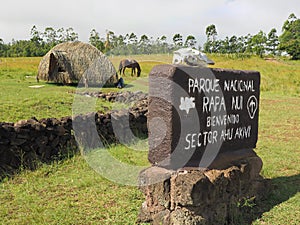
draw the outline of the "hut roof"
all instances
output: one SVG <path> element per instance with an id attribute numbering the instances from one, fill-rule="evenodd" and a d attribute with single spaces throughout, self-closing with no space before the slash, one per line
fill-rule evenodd
<path id="1" fill-rule="evenodd" d="M 43 80 L 50 81 L 58 83 L 75 83 L 79 82 L 84 77 L 89 84 L 103 85 L 106 84 L 112 84 L 116 82 L 116 78 L 115 76 L 116 72 L 114 67 L 108 58 L 95 47 L 89 44 L 77 41 L 75 42 L 68 42 L 59 44 L 54 47 L 44 56 L 40 62 L 38 70 L 38 78 Z"/>

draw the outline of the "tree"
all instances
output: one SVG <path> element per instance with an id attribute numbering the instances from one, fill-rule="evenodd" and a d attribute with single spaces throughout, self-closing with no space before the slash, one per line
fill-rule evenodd
<path id="1" fill-rule="evenodd" d="M 218 52 L 223 54 L 225 53 L 229 53 L 229 48 L 230 50 L 229 43 L 229 38 L 227 35 L 224 40 L 219 40 L 218 42 L 220 43 L 216 44 L 219 46 L 218 51 Z"/>
<path id="2" fill-rule="evenodd" d="M 217 33 L 216 26 L 213 24 L 212 24 L 210 25 L 206 28 L 206 33 L 205 31 L 207 38 L 207 40 L 205 44 L 204 45 L 204 51 L 207 52 L 211 52 L 209 53 L 216 52 L 216 47 Z"/>
<path id="3" fill-rule="evenodd" d="M 263 31 L 259 31 L 259 33 L 253 36 L 250 41 L 251 51 L 257 55 L 260 55 L 258 56 L 263 57 L 263 55 L 265 52 L 265 48 L 267 39 L 266 35 Z"/>
<path id="4" fill-rule="evenodd" d="M 6 52 L 7 48 L 5 44 L 4 43 L 3 39 L 1 37 L 0 39 L 0 56 L 2 57 L 6 57 Z"/>
<path id="5" fill-rule="evenodd" d="M 129 36 L 128 34 L 128 47 L 127 45 L 128 54 L 138 54 L 138 48 L 137 43 L 138 45 L 138 40 L 137 35 L 132 32 Z"/>
<path id="6" fill-rule="evenodd" d="M 30 32 L 31 38 L 30 40 L 35 43 L 37 44 L 41 44 L 42 40 L 42 38 L 40 32 L 38 31 L 36 26 L 34 25 L 31 30 Z"/>
<path id="7" fill-rule="evenodd" d="M 55 30 L 51 27 L 47 27 L 44 32 L 43 35 L 45 42 L 51 46 L 51 47 L 55 46 L 58 42 L 57 34 Z"/>
<path id="8" fill-rule="evenodd" d="M 112 49 L 108 52 L 106 52 L 106 54 L 119 55 L 125 55 L 129 54 L 128 51 L 127 46 L 125 42 L 126 40 L 126 36 L 120 35 L 114 35 L 110 37 L 112 38 L 111 39 Z"/>
<path id="9" fill-rule="evenodd" d="M 63 31 L 62 39 L 59 41 L 62 42 L 73 41 L 77 41 L 78 39 L 78 35 L 74 30 L 72 27 L 70 27 L 66 29 L 64 33 Z"/>
<path id="10" fill-rule="evenodd" d="M 156 42 L 151 43 L 152 45 L 151 49 L 153 53 L 157 54 L 160 53 L 169 53 L 171 48 L 171 47 L 167 42 L 167 37 L 165 35 L 161 35 L 163 36 L 159 37 L 154 41 Z"/>
<path id="11" fill-rule="evenodd" d="M 233 36 L 229 39 L 229 53 L 237 53 L 238 51 L 238 39 L 235 35 Z"/>
<path id="12" fill-rule="evenodd" d="M 126 38 L 122 35 L 118 35 L 120 36 L 113 36 L 114 40 L 113 41 L 115 47 L 121 47 L 125 45 L 125 41 L 124 43 L 125 39 Z"/>
<path id="13" fill-rule="evenodd" d="M 240 53 L 245 53 L 247 46 L 247 42 L 245 37 L 244 36 L 240 36 L 239 38 L 238 36 L 238 41 L 237 52 Z"/>
<path id="14" fill-rule="evenodd" d="M 283 32 L 281 36 L 280 34 L 279 40 L 280 44 L 279 45 L 279 49 L 285 51 L 290 55 L 291 55 L 293 60 L 299 60 L 300 58 L 300 19 L 295 16 L 295 14 L 291 14 L 288 19 L 284 24 L 282 30 Z"/>
<path id="15" fill-rule="evenodd" d="M 105 50 L 104 49 L 104 45 L 103 40 L 101 40 L 99 33 L 94 29 L 92 29 L 91 33 L 90 31 L 89 43 L 94 46 L 101 51 Z"/>
<path id="16" fill-rule="evenodd" d="M 139 49 L 141 54 L 150 54 L 151 46 L 150 40 L 147 35 L 145 35 L 145 34 L 140 37 L 139 45 Z"/>
<path id="17" fill-rule="evenodd" d="M 278 48 L 279 41 L 277 33 L 277 31 L 274 27 L 268 34 L 266 45 L 266 50 L 271 53 L 271 54 L 276 55 L 277 51 L 277 46 Z"/>
<path id="18" fill-rule="evenodd" d="M 215 42 L 217 37 L 217 33 L 216 26 L 213 24 L 210 25 L 206 28 L 207 42 Z"/>
<path id="19" fill-rule="evenodd" d="M 183 45 L 183 38 L 181 34 L 178 33 L 174 35 L 173 38 L 173 42 L 176 48 L 177 47 L 182 47 Z"/>
<path id="20" fill-rule="evenodd" d="M 114 32 L 112 31 L 107 30 L 106 33 L 106 39 L 104 45 L 104 51 L 107 52 L 111 51 L 112 48 L 113 50 L 114 42 L 113 44 L 114 36 Z"/>
<path id="21" fill-rule="evenodd" d="M 42 35 L 40 31 L 38 31 L 37 27 L 34 25 L 31 30 L 30 32 L 31 38 L 25 49 L 26 49 L 26 55 L 31 56 L 43 56 L 49 49 L 50 48 L 45 48 L 45 44 L 43 40 Z"/>
<path id="22" fill-rule="evenodd" d="M 137 34 L 131 33 L 129 36 L 128 41 L 129 39 L 129 44 L 137 44 L 138 40 L 138 39 L 136 35 Z"/>
<path id="23" fill-rule="evenodd" d="M 197 42 L 195 37 L 191 35 L 190 35 L 188 36 L 187 36 L 184 46 L 187 47 L 193 47 L 191 48 L 195 47 L 195 46 Z"/>
<path id="24" fill-rule="evenodd" d="M 164 35 L 159 38 L 162 43 L 166 43 L 167 39 L 168 38 Z"/>
<path id="25" fill-rule="evenodd" d="M 244 40 L 245 50 L 247 53 L 252 53 L 251 41 L 253 36 L 250 34 L 246 34 L 248 35 L 244 36 Z"/>
<path id="26" fill-rule="evenodd" d="M 172 51 L 172 46 L 168 44 L 167 39 L 168 38 L 164 35 L 160 37 L 159 40 L 159 48 L 158 53 L 170 53 L 171 49 Z"/>

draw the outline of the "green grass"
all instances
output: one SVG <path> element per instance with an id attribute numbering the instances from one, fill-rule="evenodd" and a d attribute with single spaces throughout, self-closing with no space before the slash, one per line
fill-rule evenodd
<path id="1" fill-rule="evenodd" d="M 64 162 L 59 162 L 44 166 L 38 170 L 33 172 L 25 172 L 14 178 L 1 183 L 0 186 L 1 193 L 0 198 L 1 203 L 0 212 L 1 224 L 103 224 L 132 224 L 135 219 L 142 201 L 142 196 L 139 190 L 134 187 L 117 185 L 102 177 L 91 169 L 82 157 L 77 156 Z"/>
<path id="2" fill-rule="evenodd" d="M 36 83 L 36 77 L 38 65 L 40 58 L 0 58 L 0 84 L 1 108 L 0 121 L 13 122 L 24 119 L 28 119 L 34 116 L 39 119 L 54 117 L 58 118 L 72 115 L 72 108 L 74 99 L 74 95 L 77 87 L 71 86 L 61 86 L 43 81 Z M 148 84 L 147 75 L 156 62 L 147 62 L 141 64 L 143 70 L 140 78 L 132 77 L 130 74 L 130 69 L 126 69 L 125 83 L 128 85 L 122 90 L 131 91 L 136 91 L 141 90 L 148 93 Z M 92 111 L 107 111 L 106 108 L 111 109 L 111 104 L 98 99 Z M 119 91 L 119 89 L 113 88 L 89 88 L 88 91 L 105 91 L 103 92 Z M 83 98 L 86 100 L 86 98 L 76 96 L 76 102 Z M 37 85 L 43 86 L 39 88 L 32 88 Z M 116 57 L 112 60 L 116 65 Z M 91 111 L 89 106 L 88 109 Z"/>
<path id="3" fill-rule="evenodd" d="M 15 122 L 22 119 L 27 119 L 34 116 L 38 118 L 49 117 L 61 117 L 71 115 L 70 111 L 74 94 L 70 93 L 72 87 L 61 87 L 51 84 L 47 84 L 44 82 L 37 83 L 35 78 L 37 73 L 37 69 L 40 58 L 5 58 L 0 60 L 0 76 L 1 110 L 0 121 Z M 30 88 L 35 85 L 45 85 L 40 88 Z"/>
<path id="4" fill-rule="evenodd" d="M 140 191 L 134 186 L 127 186 L 114 183 L 106 179 L 90 167 L 93 162 L 86 160 L 81 155 L 77 155 L 64 161 L 54 162 L 49 165 L 43 165 L 37 170 L 32 172 L 28 171 L 24 171 L 12 179 L 7 179 L 0 183 L 0 200 L 1 204 L 0 211 L 1 224 L 108 224 L 132 224 L 136 220 L 139 208 L 143 201 L 143 197 Z M 145 152 L 147 146 L 143 140 L 133 145 L 127 146 L 112 146 L 108 150 L 116 160 L 120 160 L 126 163 L 139 164 L 145 166 L 149 166 Z M 100 149 L 93 152 L 93 156 L 94 160 L 101 160 L 99 153 L 104 149 Z M 145 151 L 135 151 L 136 147 Z"/>
<path id="5" fill-rule="evenodd" d="M 37 171 L 24 171 L 12 178 L 8 178 L 0 183 L 0 224 L 134 224 L 140 207 L 145 198 L 136 187 L 127 186 L 112 182 L 96 172 L 110 172 L 96 169 L 99 163 L 105 161 L 107 155 L 99 149 L 84 157 L 79 155 L 64 161 L 56 162 L 49 165 L 42 165 Z M 262 76 L 259 127 L 259 138 L 256 151 L 264 163 L 262 175 L 271 180 L 273 188 L 267 199 L 253 207 L 252 223 L 256 225 L 275 224 L 300 224 L 300 196 L 299 192 L 300 182 L 300 116 L 300 62 L 279 60 L 280 61 L 266 61 L 259 58 L 233 59 L 216 55 L 209 56 L 216 62 L 215 67 L 254 70 L 260 71 Z M 40 82 L 44 87 L 37 89 L 27 87 L 36 84 L 35 79 L 39 58 L 19 58 L 17 59 L 0 59 L 0 76 L 1 110 L 0 121 L 16 121 L 20 119 L 27 119 L 33 116 L 39 118 L 71 115 L 74 96 L 76 87 L 66 87 Z M 147 146 L 144 140 L 133 146 L 112 146 L 106 153 L 118 161 L 135 166 L 147 166 Z M 147 76 L 152 67 L 156 63 L 150 60 L 169 63 L 172 56 L 164 55 L 152 56 L 132 56 L 127 58 L 134 58 L 141 61 L 142 71 L 142 79 L 131 77 L 128 69 L 124 81 L 130 85 L 124 90 L 147 90 Z M 96 109 L 102 110 L 112 105 L 98 101 Z M 118 167 L 112 167 L 112 173 L 106 173 L 107 177 L 112 176 L 118 176 Z M 126 57 L 112 57 L 112 62 L 116 66 L 120 59 Z M 114 91 L 117 89 L 105 89 L 105 91 Z M 145 151 L 137 151 L 133 149 L 140 149 Z"/>
<path id="6" fill-rule="evenodd" d="M 300 61 L 289 61 L 281 59 L 267 60 L 262 59 L 258 57 L 254 57 L 243 59 L 237 59 L 225 57 L 224 56 L 212 55 L 211 57 L 216 63 L 214 67 L 235 69 L 242 70 L 255 70 L 260 72 L 261 76 L 261 91 L 266 92 L 273 92 L 283 95 L 287 95 L 300 96 Z"/>
<path id="7" fill-rule="evenodd" d="M 0 80 L 1 108 L 0 121 L 15 122 L 22 119 L 27 119 L 33 116 L 37 117 L 38 119 L 46 117 L 60 117 L 67 116 L 72 114 L 72 108 L 76 87 L 68 86 L 60 86 L 42 81 L 38 84 L 35 79 L 40 58 L 0 58 Z M 243 59 L 234 59 L 216 55 L 212 55 L 211 57 L 216 63 L 215 67 L 238 69 L 257 70 L 261 72 L 261 90 L 264 92 L 270 92 L 285 96 L 300 96 L 300 62 L 278 60 L 280 61 L 268 61 L 255 57 Z M 163 63 L 169 63 L 173 60 L 171 55 L 138 55 L 126 57 L 137 59 L 140 63 L 142 69 L 141 78 L 131 77 L 130 69 L 127 69 L 124 78 L 127 85 L 123 90 L 134 91 L 141 90 L 147 93 L 148 89 L 148 82 L 147 77 L 153 66 Z M 110 105 L 98 99 L 95 110 L 104 110 L 106 106 L 110 109 Z M 125 57 L 118 56 L 110 58 L 114 66 L 118 69 L 118 64 L 121 59 Z M 115 88 L 102 88 L 101 91 L 109 92 L 112 91 L 119 91 Z M 35 85 L 45 85 L 40 88 L 30 88 Z M 91 89 L 99 91 L 101 89 Z"/>
<path id="8" fill-rule="evenodd" d="M 267 199 L 259 204 L 256 210 L 264 212 L 261 218 L 255 220 L 253 224 L 275 224 L 279 225 L 284 224 L 300 224 L 300 166 L 299 162 L 300 158 L 300 101 L 299 97 L 289 97 L 267 93 L 263 93 L 261 101 L 259 132 L 259 139 L 256 151 L 262 159 L 264 164 L 262 174 L 266 178 L 271 179 L 273 189 Z"/>

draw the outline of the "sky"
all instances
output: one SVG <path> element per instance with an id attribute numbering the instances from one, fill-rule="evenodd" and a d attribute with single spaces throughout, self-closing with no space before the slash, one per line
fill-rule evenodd
<path id="1" fill-rule="evenodd" d="M 185 37 L 188 35 L 194 35 L 198 41 L 198 45 L 203 45 L 206 39 L 205 30 L 208 25 L 214 24 L 217 28 L 218 38 L 222 39 L 227 36 L 230 37 L 234 35 L 238 36 L 250 34 L 256 34 L 261 30 L 267 34 L 272 28 L 276 28 L 279 35 L 283 24 L 292 12 L 300 19 L 300 0 L 53 0 L 49 1 L 37 0 L 11 0 L 1 4 L 0 21 L 0 37 L 6 43 L 16 40 L 26 40 L 30 39 L 30 30 L 35 25 L 39 31 L 43 31 L 47 27 L 52 27 L 55 29 L 72 27 L 78 34 L 81 41 L 88 42 L 91 30 L 94 29 L 99 32 L 101 37 L 104 37 L 107 30 L 113 31 L 116 35 L 122 34 L 123 35 L 133 32 L 139 36 L 146 34 L 147 36 L 156 38 L 165 35 L 170 42 L 175 33 L 180 33 Z"/>

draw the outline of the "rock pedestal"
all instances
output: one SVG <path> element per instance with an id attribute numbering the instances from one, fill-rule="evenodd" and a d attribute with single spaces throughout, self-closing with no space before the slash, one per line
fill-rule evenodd
<path id="1" fill-rule="evenodd" d="M 259 174 L 262 167 L 262 161 L 253 150 L 256 146 L 258 135 L 258 127 L 260 88 L 260 73 L 256 71 L 247 71 L 184 66 L 160 65 L 153 68 L 149 75 L 149 114 L 148 118 L 149 138 L 149 150 L 148 159 L 153 166 L 143 171 L 139 176 L 141 189 L 147 199 L 143 204 L 139 218 L 139 222 L 150 222 L 154 224 L 194 225 L 199 224 L 215 225 L 230 224 L 244 224 L 238 220 L 243 217 L 239 206 L 257 199 L 261 197 L 265 191 L 265 182 Z"/>
<path id="2" fill-rule="evenodd" d="M 257 200 L 263 197 L 266 190 L 266 182 L 259 174 L 262 167 L 262 160 L 257 156 L 253 156 L 233 162 L 226 169 L 212 169 L 202 170 L 195 168 L 184 168 L 176 171 L 154 166 L 147 169 L 142 172 L 139 177 L 140 187 L 147 200 L 142 204 L 138 222 L 149 222 L 152 224 L 171 224 L 175 225 L 216 224 L 239 224 L 239 219 L 243 216 L 239 206 L 246 201 L 253 200 Z"/>

